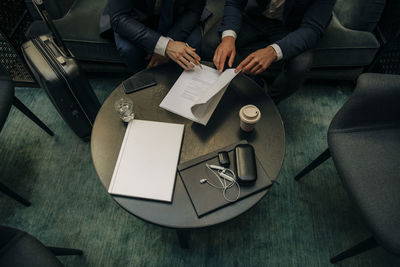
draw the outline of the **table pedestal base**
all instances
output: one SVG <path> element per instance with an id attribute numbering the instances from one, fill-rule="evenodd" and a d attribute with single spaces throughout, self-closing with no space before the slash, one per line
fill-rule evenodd
<path id="1" fill-rule="evenodd" d="M 178 240 L 180 244 L 181 248 L 187 249 L 188 247 L 189 249 L 189 242 L 190 234 L 190 230 L 186 229 L 177 229 L 176 231 Z"/>

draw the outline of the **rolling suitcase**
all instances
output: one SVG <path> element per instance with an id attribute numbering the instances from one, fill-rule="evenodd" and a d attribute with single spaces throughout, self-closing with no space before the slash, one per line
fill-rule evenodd
<path id="1" fill-rule="evenodd" d="M 43 35 L 26 42 L 22 46 L 22 52 L 29 67 L 40 85 L 44 88 L 53 104 L 66 122 L 75 133 L 86 141 L 90 139 L 90 135 L 95 118 L 100 107 L 100 104 L 87 78 L 80 70 L 76 61 L 67 48 L 44 8 L 43 0 L 33 0 L 33 3 L 44 21 L 45 21 L 52 33 L 51 35 Z"/>

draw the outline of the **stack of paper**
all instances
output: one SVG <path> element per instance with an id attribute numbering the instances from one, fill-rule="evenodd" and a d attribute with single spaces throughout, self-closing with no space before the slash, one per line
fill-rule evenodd
<path id="1" fill-rule="evenodd" d="M 111 181 L 108 192 L 116 195 L 143 198 L 171 202 L 174 188 L 177 167 L 183 135 L 184 125 L 168 123 L 138 120 L 132 120 L 128 125 Z"/>
<path id="2" fill-rule="evenodd" d="M 160 104 L 160 107 L 191 120 L 206 125 L 231 81 L 237 74 L 234 69 L 227 69 L 220 75 L 217 70 L 204 65 L 202 65 L 203 69 L 197 68 L 197 67 L 193 70 L 183 72 L 169 92 Z"/>

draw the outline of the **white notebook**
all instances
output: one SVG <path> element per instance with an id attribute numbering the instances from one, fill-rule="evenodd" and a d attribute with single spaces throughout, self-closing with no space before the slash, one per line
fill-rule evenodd
<path id="1" fill-rule="evenodd" d="M 175 183 L 177 167 L 183 135 L 184 128 L 184 124 L 177 124 L 139 120 L 132 120 L 128 125 L 111 181 L 108 191 L 110 194 L 140 198 L 171 202 Z"/>
<path id="2" fill-rule="evenodd" d="M 227 69 L 220 75 L 217 70 L 204 65 L 202 65 L 203 69 L 197 67 L 193 70 L 183 72 L 160 104 L 160 107 L 186 118 L 204 125 L 206 125 L 231 81 L 237 74 L 234 69 Z"/>

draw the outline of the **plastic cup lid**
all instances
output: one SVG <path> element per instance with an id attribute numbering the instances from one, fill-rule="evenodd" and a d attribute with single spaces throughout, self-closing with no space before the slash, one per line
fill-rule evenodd
<path id="1" fill-rule="evenodd" d="M 242 107 L 239 114 L 240 114 L 240 116 L 241 120 L 247 123 L 255 123 L 259 121 L 261 117 L 261 113 L 259 109 L 256 106 L 252 105 L 247 105 L 243 107 Z"/>

